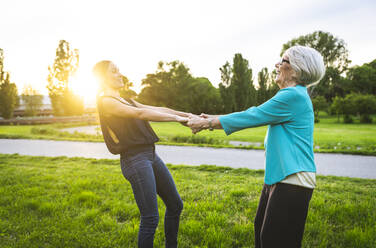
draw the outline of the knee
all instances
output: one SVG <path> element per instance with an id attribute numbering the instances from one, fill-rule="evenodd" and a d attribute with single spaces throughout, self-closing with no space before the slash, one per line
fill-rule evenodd
<path id="1" fill-rule="evenodd" d="M 152 229 L 156 229 L 158 225 L 159 221 L 159 215 L 151 215 L 149 216 L 141 216 L 141 227 L 143 228 Z"/>
<path id="2" fill-rule="evenodd" d="M 168 206 L 167 207 L 166 212 L 168 216 L 176 216 L 180 215 L 183 209 L 183 201 L 180 199 L 177 201 L 172 205 L 172 204 Z"/>
<path id="3" fill-rule="evenodd" d="M 180 198 L 178 202 L 177 201 L 176 209 L 176 213 L 180 215 L 180 213 L 181 213 L 183 209 L 183 205 L 184 205 L 182 200 Z"/>

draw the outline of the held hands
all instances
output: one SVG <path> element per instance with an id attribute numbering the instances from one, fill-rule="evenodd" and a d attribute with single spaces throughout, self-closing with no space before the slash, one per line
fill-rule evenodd
<path id="1" fill-rule="evenodd" d="M 191 129 L 193 134 L 195 134 L 201 131 L 201 130 L 209 128 L 209 116 L 205 114 L 201 114 L 200 116 L 194 115 L 190 115 L 188 120 L 187 124 Z"/>

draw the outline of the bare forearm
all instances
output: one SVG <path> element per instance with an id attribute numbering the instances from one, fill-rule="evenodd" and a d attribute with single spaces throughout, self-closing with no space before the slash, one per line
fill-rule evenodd
<path id="1" fill-rule="evenodd" d="M 165 113 L 153 110 L 154 109 L 144 108 L 142 109 L 140 109 L 139 118 L 140 119 L 150 121 L 161 122 L 165 122 L 178 121 L 178 116 L 173 114 Z"/>
<path id="2" fill-rule="evenodd" d="M 170 114 L 177 115 L 183 117 L 189 117 L 189 113 L 178 111 L 168 108 L 164 107 L 153 107 L 158 109 L 156 109 L 156 110 L 161 112 Z"/>
<path id="3" fill-rule="evenodd" d="M 149 109 L 163 113 L 169 114 L 176 115 L 183 117 L 189 117 L 189 113 L 178 111 L 165 107 L 160 107 L 147 105 L 141 104 L 137 102 L 134 100 L 132 100 L 135 105 L 140 108 L 147 109 Z"/>

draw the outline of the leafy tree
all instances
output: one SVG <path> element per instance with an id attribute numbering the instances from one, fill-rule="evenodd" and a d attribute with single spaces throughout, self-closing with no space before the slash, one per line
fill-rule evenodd
<path id="1" fill-rule="evenodd" d="M 225 113 L 244 110 L 249 107 L 257 104 L 256 96 L 257 98 L 256 90 L 253 84 L 252 75 L 252 70 L 248 64 L 248 60 L 244 59 L 241 54 L 235 54 L 233 59 L 233 63 L 232 67 L 227 61 L 220 69 L 221 73 L 221 82 L 219 86 L 220 91 L 222 99 L 224 106 L 224 111 Z"/>
<path id="2" fill-rule="evenodd" d="M 221 74 L 221 81 L 219 85 L 219 89 L 221 97 L 223 104 L 223 112 L 226 113 L 234 112 L 235 110 L 236 103 L 235 102 L 235 95 L 234 88 L 231 84 L 232 73 L 231 66 L 228 61 L 220 68 Z"/>
<path id="3" fill-rule="evenodd" d="M 72 50 L 69 43 L 64 40 L 60 40 L 58 47 L 56 50 L 56 56 L 53 65 L 48 67 L 49 72 L 47 89 L 48 89 L 54 114 L 58 116 L 65 115 L 82 115 L 84 108 L 83 103 L 83 99 L 72 92 L 69 88 L 69 83 L 70 79 L 78 69 L 79 61 L 79 54 L 77 49 Z"/>
<path id="4" fill-rule="evenodd" d="M 21 96 L 21 98 L 25 106 L 25 115 L 28 116 L 34 116 L 38 114 L 43 104 L 43 95 L 41 95 L 34 89 L 33 89 L 31 85 L 27 85 L 23 90 L 23 92 Z"/>
<path id="5" fill-rule="evenodd" d="M 214 114 L 222 112 L 222 103 L 219 90 L 213 86 L 209 80 L 204 77 L 199 77 L 194 80 L 192 84 L 190 95 L 191 95 L 190 103 L 190 107 L 191 107 L 189 112 L 197 114 L 203 113 L 207 113 Z"/>
<path id="6" fill-rule="evenodd" d="M 4 71 L 4 56 L 3 51 L 4 50 L 0 49 L 0 113 L 3 118 L 8 119 L 12 117 L 14 109 L 18 106 L 19 102 L 18 93 L 17 89 L 16 84 L 10 82 L 10 77 L 9 73 Z"/>
<path id="7" fill-rule="evenodd" d="M 289 48 L 295 45 L 299 45 L 308 46 L 316 49 L 322 54 L 326 68 L 326 73 L 324 77 L 311 93 L 314 95 L 320 95 L 325 97 L 330 102 L 334 96 L 344 96 L 345 92 L 344 81 L 341 74 L 347 71 L 349 63 L 351 62 L 348 58 L 348 51 L 345 42 L 337 37 L 328 32 L 316 31 L 315 32 L 295 38 L 283 45 L 281 55 Z"/>
<path id="8" fill-rule="evenodd" d="M 372 119 L 371 115 L 376 113 L 376 97 L 373 95 L 368 95 L 370 94 L 365 95 L 361 94 L 353 94 L 354 104 L 356 111 L 360 116 L 360 122 L 363 123 L 372 123 Z"/>
<path id="9" fill-rule="evenodd" d="M 349 84 L 351 88 L 349 89 L 353 92 L 356 92 L 364 94 L 371 94 L 376 95 L 376 60 L 375 60 L 370 63 L 366 63 L 361 66 L 356 66 L 352 68 L 350 68 L 348 73 L 347 74 L 348 80 L 350 81 Z"/>
<path id="10" fill-rule="evenodd" d="M 351 94 L 347 94 L 345 98 L 336 96 L 337 97 L 333 98 L 333 102 L 331 106 L 332 111 L 333 111 L 337 114 L 338 120 L 339 122 L 339 119 L 340 115 L 344 115 L 344 123 L 352 123 L 353 121 L 352 115 L 355 115 L 357 111 L 355 104 L 354 97 L 355 96 Z"/>
<path id="11" fill-rule="evenodd" d="M 255 88 L 253 84 L 252 75 L 252 69 L 248 67 L 248 61 L 243 58 L 241 54 L 235 54 L 233 61 L 232 74 L 231 83 L 234 87 L 235 100 L 236 106 L 235 111 L 240 111 L 255 105 L 257 104 L 256 99 L 256 92 Z"/>
<path id="12" fill-rule="evenodd" d="M 263 103 L 269 99 L 268 87 L 270 79 L 270 76 L 267 68 L 263 68 L 258 74 L 258 84 L 259 86 L 257 90 L 257 105 L 259 105 Z"/>
<path id="13" fill-rule="evenodd" d="M 120 88 L 120 96 L 125 99 L 134 98 L 137 96 L 137 93 L 131 89 L 129 88 L 133 87 L 133 83 L 129 81 L 127 77 L 123 76 L 123 80 L 124 86 L 121 90 Z"/>
<path id="14" fill-rule="evenodd" d="M 328 104 L 323 96 L 317 96 L 313 98 L 312 101 L 314 112 L 315 122 L 318 123 L 319 121 L 319 112 L 322 111 L 326 110 L 328 108 Z"/>
<path id="15" fill-rule="evenodd" d="M 146 78 L 142 82 L 143 88 L 138 97 L 138 100 L 143 103 L 152 105 L 168 107 L 182 111 L 195 113 L 198 114 L 202 112 L 208 113 L 212 113 L 218 109 L 221 105 L 218 90 L 212 86 L 208 79 L 204 78 L 196 78 L 191 75 L 188 68 L 182 63 L 178 61 L 174 61 L 169 63 L 159 62 L 157 71 L 153 74 L 148 74 Z"/>
<path id="16" fill-rule="evenodd" d="M 267 86 L 267 91 L 268 99 L 269 99 L 275 95 L 280 89 L 276 82 L 275 83 L 275 79 L 277 75 L 276 70 L 273 70 L 270 74 L 269 79 L 270 77 L 270 81 Z"/>

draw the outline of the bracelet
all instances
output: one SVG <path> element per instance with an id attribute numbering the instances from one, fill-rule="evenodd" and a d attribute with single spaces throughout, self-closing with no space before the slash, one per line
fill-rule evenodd
<path id="1" fill-rule="evenodd" d="M 209 131 L 213 131 L 212 123 L 212 119 L 209 119 Z"/>

